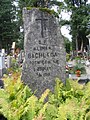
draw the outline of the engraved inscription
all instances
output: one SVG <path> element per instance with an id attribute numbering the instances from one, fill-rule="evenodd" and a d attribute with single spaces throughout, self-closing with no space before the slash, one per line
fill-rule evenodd
<path id="1" fill-rule="evenodd" d="M 39 58 L 45 58 L 54 57 L 58 56 L 57 52 L 50 52 L 52 53 L 48 52 L 44 53 L 46 52 L 37 52 L 35 53 L 29 53 L 28 56 L 29 60 L 31 58 L 36 58 L 34 59 Z"/>
<path id="2" fill-rule="evenodd" d="M 41 41 L 39 39 L 38 44 L 37 46 L 33 46 L 31 52 L 28 53 L 29 63 L 32 67 L 33 65 L 33 70 L 38 77 L 43 77 L 47 76 L 47 77 L 51 75 L 52 68 L 52 64 L 56 65 L 60 64 L 58 57 L 59 59 L 59 53 L 56 52 L 58 51 L 54 51 L 52 49 L 54 48 L 52 46 L 46 45 L 47 41 L 46 40 L 44 41 L 45 40 Z"/>

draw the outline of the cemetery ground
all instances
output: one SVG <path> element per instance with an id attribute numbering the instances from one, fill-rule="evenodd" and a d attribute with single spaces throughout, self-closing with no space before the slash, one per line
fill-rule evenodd
<path id="1" fill-rule="evenodd" d="M 22 68 L 19 63 L 19 67 L 18 64 L 16 60 L 13 60 L 12 63 L 11 67 L 7 69 L 7 74 L 4 74 L 2 78 L 4 82 L 4 89 L 0 89 L 0 116 L 2 120 L 90 120 L 90 82 L 88 82 L 84 84 L 79 84 L 78 81 L 79 79 L 83 79 L 82 78 L 83 73 L 82 72 L 80 78 L 79 76 L 78 78 L 74 73 L 77 68 L 78 67 L 78 70 L 82 70 L 83 69 L 84 74 L 83 78 L 90 74 L 89 73 L 90 67 L 86 66 L 84 61 L 79 58 L 79 59 L 76 58 L 75 60 L 71 61 L 69 59 L 68 64 L 70 69 L 69 74 L 69 78 L 67 78 L 66 83 L 67 84 L 63 84 L 62 81 L 57 78 L 55 79 L 56 83 L 53 94 L 48 88 L 39 98 L 37 97 L 36 97 L 35 93 L 33 93 L 31 89 L 21 81 L 21 72 Z M 82 66 L 76 66 L 79 62 L 79 65 L 82 63 L 83 64 Z M 87 68 L 85 72 L 84 70 L 83 65 L 86 67 L 84 68 Z M 72 72 L 72 65 L 73 67 L 74 68 Z M 73 76 L 74 74 L 74 78 Z"/>

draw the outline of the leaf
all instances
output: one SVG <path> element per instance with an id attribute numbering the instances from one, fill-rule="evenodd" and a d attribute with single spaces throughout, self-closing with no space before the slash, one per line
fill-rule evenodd
<path id="1" fill-rule="evenodd" d="M 42 114 L 38 115 L 40 116 L 34 118 L 33 120 L 44 120 L 45 116 L 44 118 Z"/>
<path id="2" fill-rule="evenodd" d="M 48 95 L 50 91 L 49 89 L 46 89 L 44 93 L 42 94 L 40 100 L 39 98 L 39 102 L 42 102 L 42 104 Z"/>
<path id="3" fill-rule="evenodd" d="M 90 111 L 86 114 L 85 119 L 86 120 L 90 120 Z"/>
<path id="4" fill-rule="evenodd" d="M 51 104 L 48 104 L 48 106 L 46 110 L 44 116 L 45 114 L 45 119 L 48 120 L 55 120 L 55 119 L 57 116 L 58 109 L 54 106 L 56 105 Z"/>
<path id="5" fill-rule="evenodd" d="M 48 102 L 46 103 L 45 103 L 41 109 L 40 108 L 39 115 L 44 114 L 48 106 Z"/>
<path id="6" fill-rule="evenodd" d="M 71 90 L 71 86 L 68 78 L 66 81 L 66 85 L 65 83 L 66 87 L 66 89 L 69 90 Z"/>

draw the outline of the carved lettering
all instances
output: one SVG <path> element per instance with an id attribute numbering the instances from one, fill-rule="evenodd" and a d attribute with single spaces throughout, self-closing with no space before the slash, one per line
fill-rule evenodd
<path id="1" fill-rule="evenodd" d="M 38 72 L 35 74 L 39 77 L 46 77 L 50 76 L 50 72 L 48 72 L 42 73 Z"/>
<path id="2" fill-rule="evenodd" d="M 58 64 L 59 64 L 59 60 L 53 60 L 53 63 Z"/>
<path id="3" fill-rule="evenodd" d="M 46 76 L 50 76 L 50 75 L 49 71 L 48 73 L 44 73 L 43 76 L 45 77 Z"/>
<path id="4" fill-rule="evenodd" d="M 59 64 L 59 60 L 57 59 L 58 55 L 59 54 L 55 51 L 52 52 L 52 46 L 46 46 L 46 42 L 48 41 L 44 40 L 40 41 L 42 40 L 37 41 L 39 42 L 39 46 L 35 46 L 32 48 L 33 52 L 28 53 L 28 57 L 30 60 L 29 64 L 30 62 L 30 64 L 35 66 L 33 69 L 33 70 L 38 77 L 40 77 L 45 76 L 43 77 L 48 76 L 50 76 L 51 73 L 50 73 L 52 70 L 51 64 L 53 63 L 54 64 Z M 56 59 L 51 59 L 54 58 Z"/>
<path id="5" fill-rule="evenodd" d="M 42 74 L 40 73 L 38 73 L 38 77 L 42 77 Z"/>
<path id="6" fill-rule="evenodd" d="M 51 70 L 51 67 L 45 67 L 47 66 L 43 67 L 37 67 L 37 71 L 47 71 Z"/>
<path id="7" fill-rule="evenodd" d="M 41 65 L 46 65 L 51 64 L 51 61 L 47 60 L 34 60 L 36 61 L 32 60 L 33 61 L 30 60 L 29 64 L 36 65 L 43 64 Z"/>
<path id="8" fill-rule="evenodd" d="M 38 40 L 39 44 L 44 45 L 45 44 L 46 46 L 47 40 L 39 40 L 39 42 Z"/>
<path id="9" fill-rule="evenodd" d="M 36 58 L 34 59 L 40 58 L 44 58 L 53 57 L 57 57 L 58 55 L 58 53 L 56 52 L 50 52 L 52 53 L 48 52 L 44 53 L 45 52 L 38 52 L 36 53 L 29 53 L 28 56 L 29 60 L 31 58 Z"/>
<path id="10" fill-rule="evenodd" d="M 51 47 L 49 46 L 37 46 L 32 49 L 35 51 L 48 50 L 49 49 L 50 51 Z"/>

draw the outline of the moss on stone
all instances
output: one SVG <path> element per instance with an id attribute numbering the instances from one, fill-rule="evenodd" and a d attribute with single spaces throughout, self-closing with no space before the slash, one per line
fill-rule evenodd
<path id="1" fill-rule="evenodd" d="M 58 15 L 58 13 L 57 13 L 53 10 L 51 10 L 47 8 L 38 7 L 39 10 L 40 10 L 44 12 L 49 12 L 47 13 L 52 14 L 56 17 L 60 17 Z M 27 7 L 26 6 L 27 10 L 32 10 L 33 8 L 37 8 L 37 7 Z"/>
<path id="2" fill-rule="evenodd" d="M 58 15 L 58 13 L 57 13 L 53 10 L 51 10 L 47 8 L 38 7 L 40 8 L 38 9 L 44 12 L 49 12 L 47 13 L 52 14 L 56 17 L 60 17 Z"/>
<path id="3" fill-rule="evenodd" d="M 32 10 L 34 8 L 32 7 L 27 7 L 26 6 L 27 10 Z"/>

